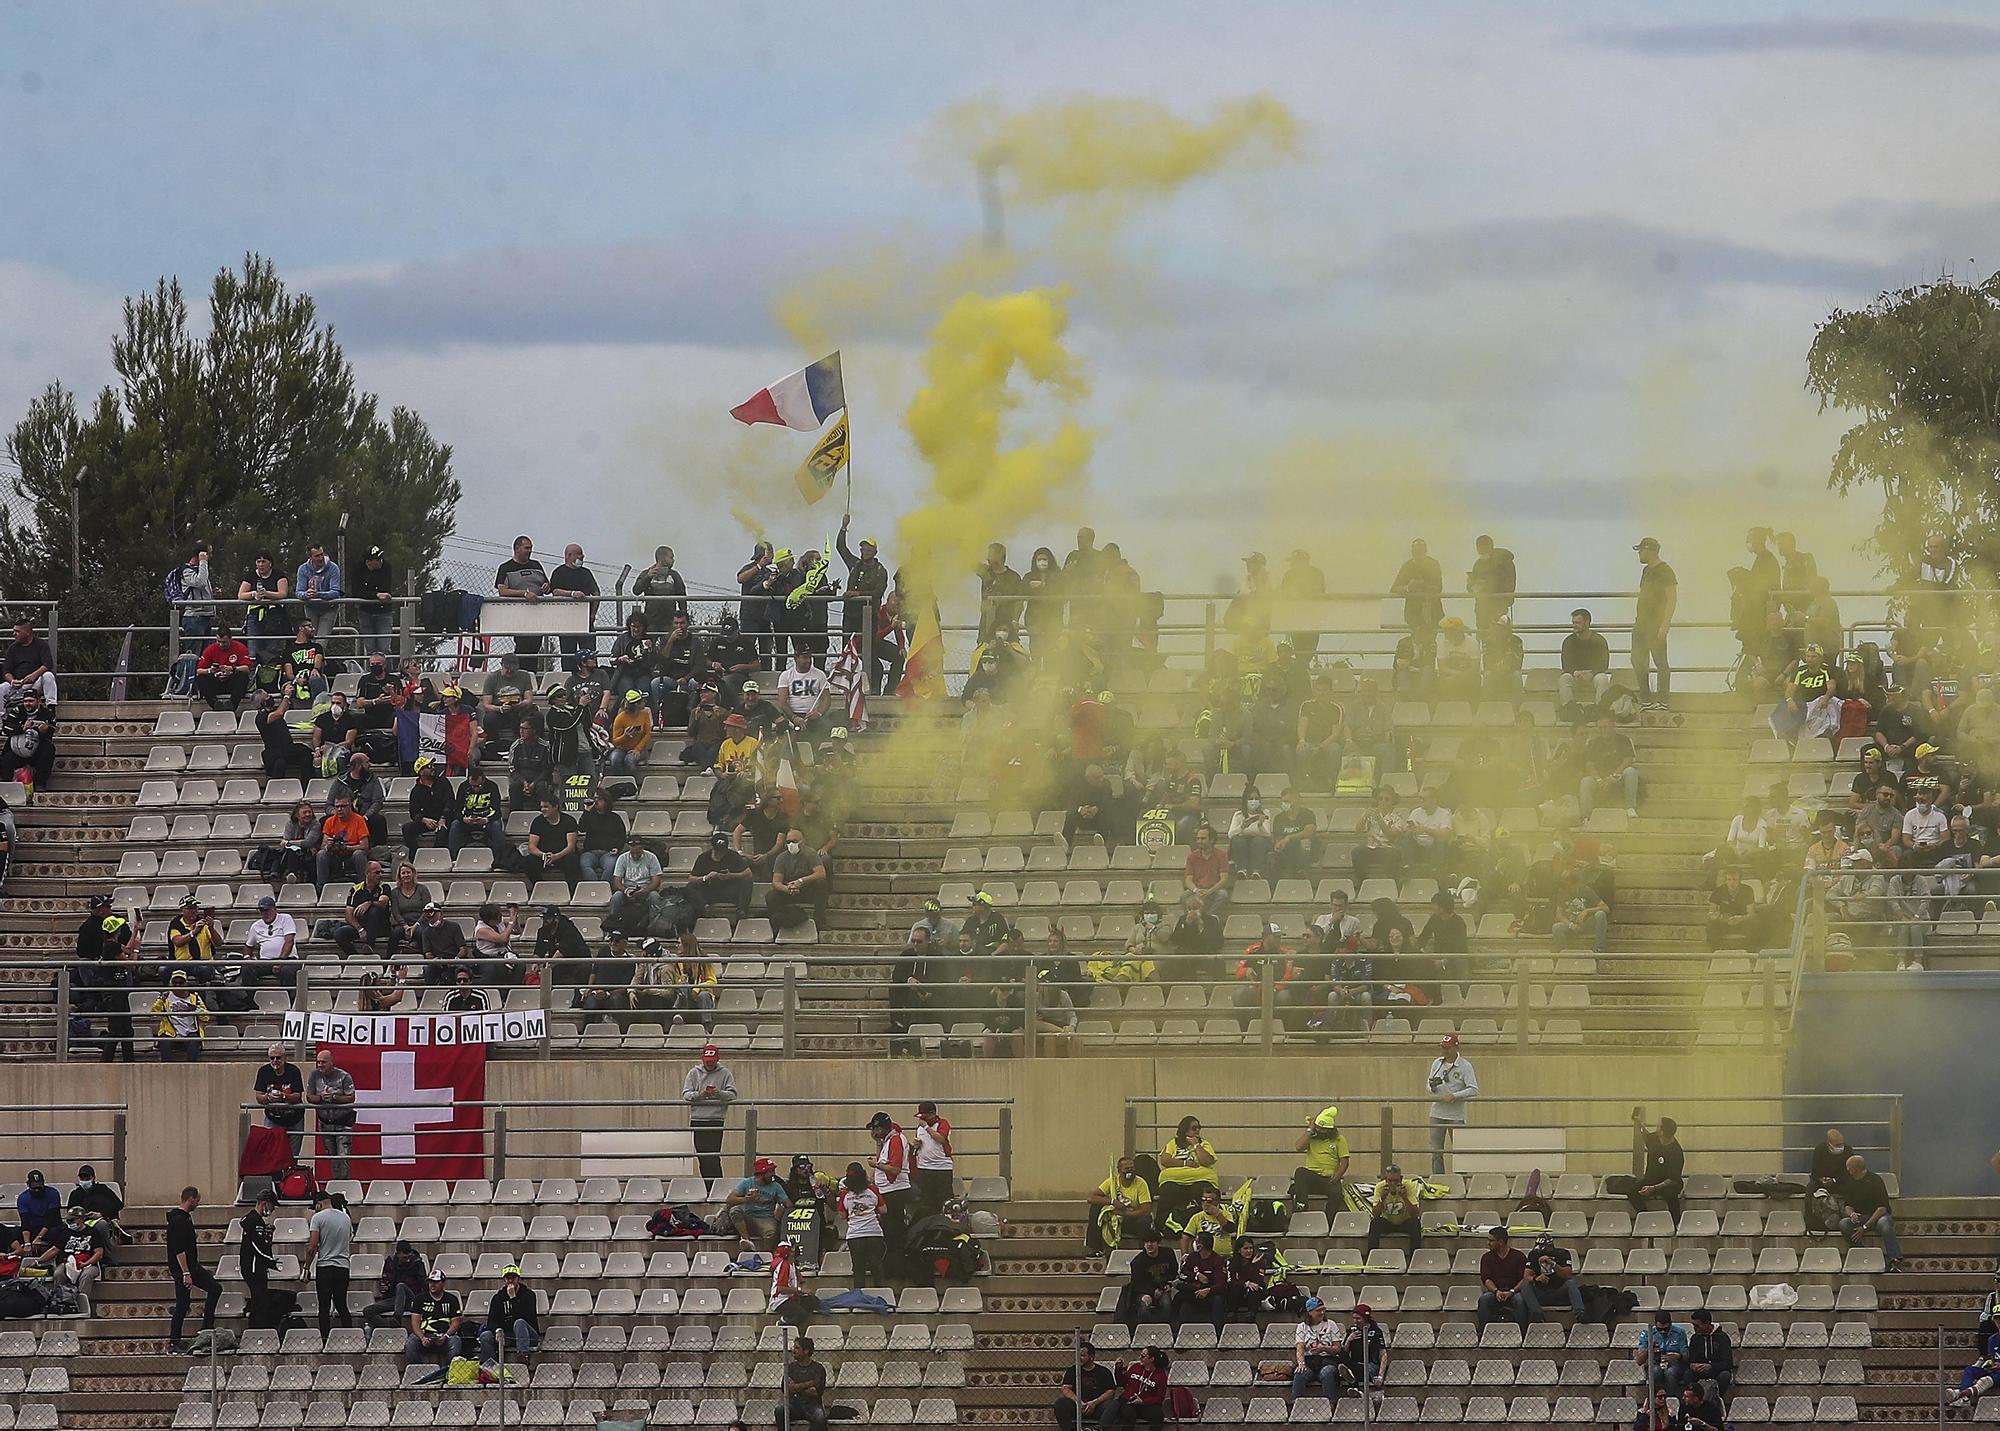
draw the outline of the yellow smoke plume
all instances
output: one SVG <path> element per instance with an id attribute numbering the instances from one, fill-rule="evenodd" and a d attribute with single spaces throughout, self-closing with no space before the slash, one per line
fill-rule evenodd
<path id="1" fill-rule="evenodd" d="M 910 401 L 903 422 L 931 475 L 919 506 L 898 522 L 898 546 L 906 585 L 923 601 L 939 595 L 979 562 L 988 541 L 1004 539 L 1025 519 L 1043 510 L 1053 494 L 1081 479 L 1093 440 L 1071 414 L 1088 389 L 1079 363 L 1063 344 L 1068 318 L 1065 294 L 1057 290 L 1032 290 L 995 297 L 965 294 L 952 303 L 934 328 L 923 362 L 923 385 Z M 1044 435 L 1018 438 L 1007 446 L 1007 421 L 1023 407 L 1026 395 L 1011 382 L 1017 375 L 1053 401 L 1055 426 Z"/>
<path id="2" fill-rule="evenodd" d="M 1260 95 L 1221 104 L 1206 122 L 1183 119 L 1156 101 L 1081 98 L 1010 115 L 989 103 L 962 104 L 946 112 L 940 124 L 946 143 L 956 154 L 993 169 L 1011 200 L 1032 206 L 1080 198 L 1165 197 L 1189 182 L 1242 163 L 1265 163 L 1293 156 L 1299 148 L 1300 126 L 1290 110 L 1272 97 Z"/>

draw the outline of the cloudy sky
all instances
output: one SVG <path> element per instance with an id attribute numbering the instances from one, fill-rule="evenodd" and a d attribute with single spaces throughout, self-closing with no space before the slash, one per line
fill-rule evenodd
<path id="1" fill-rule="evenodd" d="M 797 546 L 826 524 L 779 494 L 808 437 L 731 423 L 726 409 L 810 357 L 773 316 L 787 294 L 831 295 L 827 330 L 845 353 L 855 424 L 857 522 L 887 534 L 924 479 L 898 423 L 940 295 L 927 276 L 980 231 L 972 173 L 937 141 L 939 112 L 968 99 L 1021 108 L 1081 97 L 1156 99 L 1197 119 L 1226 101 L 1267 93 L 1298 115 L 1304 142 L 1290 161 L 1225 174 L 1115 214 L 1009 214 L 1028 277 L 1068 283 L 1098 445 L 1087 482 L 1013 537 L 1022 550 L 1091 520 L 1161 586 L 1185 590 L 1232 578 L 1240 551 L 1310 545 L 1345 588 L 1385 583 L 1408 536 L 1427 532 L 1449 557 L 1487 526 L 1520 551 L 1523 586 L 1625 584 L 1639 531 L 1660 535 L 1682 568 L 1718 568 L 1747 521 L 1795 527 L 1836 571 L 1870 523 L 1866 501 L 1825 495 L 1826 461 L 1842 424 L 1801 390 L 1814 322 L 1891 286 L 1993 268 L 1992 87 L 2000 24 L 1987 6 L 1439 4 L 1401 10 L 1328 3 L 705 5 L 658 3 L 26 3 L 0 18 L 0 420 L 53 378 L 87 390 L 103 382 L 120 298 L 171 272 L 194 289 L 251 249 L 316 296 L 368 387 L 420 411 L 457 453 L 466 537 L 584 541 L 594 559 L 639 561 L 668 540 L 692 578 L 717 578 L 748 543 L 740 511 Z"/>

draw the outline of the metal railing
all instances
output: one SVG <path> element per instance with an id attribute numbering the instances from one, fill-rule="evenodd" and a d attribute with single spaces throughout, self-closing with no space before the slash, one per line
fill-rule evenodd
<path id="1" fill-rule="evenodd" d="M 451 1013 L 449 976 L 465 968 L 475 979 L 463 1010 L 537 1014 L 541 1035 L 496 1050 L 545 1059 L 560 1053 L 690 1054 L 711 1037 L 728 1049 L 845 1056 L 857 1038 L 887 1038 L 894 1053 L 1022 1057 L 1174 1047 L 1374 1051 L 1455 1030 L 1470 1044 L 1521 1049 L 1537 1044 L 1621 1054 L 1636 1045 L 1687 1050 L 1732 1047 L 1776 1049 L 1788 1038 L 1797 1005 L 1799 960 L 1772 953 L 1721 956 L 1685 951 L 1595 953 L 1534 948 L 1377 956 L 1368 978 L 1337 978 L 1326 957 L 1307 950 L 1220 956 L 1139 951 L 1113 940 L 1052 955 L 938 953 L 919 987 L 894 980 L 898 952 L 861 948 L 835 957 L 859 967 L 856 975 L 834 978 L 779 947 L 710 946 L 715 985 L 634 984 L 637 956 L 600 947 L 591 959 L 398 960 L 408 974 L 389 1008 L 362 1008 L 364 974 L 388 967 L 367 953 L 344 960 L 310 947 L 293 959 L 118 962 L 119 983 L 100 984 L 106 965 L 88 961 L 16 961 L 12 966 L 50 975 L 51 997 L 0 1013 L 0 1039 L 49 1047 L 58 1062 L 119 1058 L 261 1058 L 291 1012 L 403 1015 Z M 173 971 L 186 973 L 204 1008 L 197 1038 L 174 1040 L 158 1032 Z"/>
<path id="2" fill-rule="evenodd" d="M 1152 656 L 1204 659 L 1233 640 L 1227 613 L 1242 593 L 1151 591 L 1140 598 L 1119 594 L 1007 598 L 998 604 L 1008 609 L 1054 605 L 1067 614 L 1105 610 L 1117 619 L 1078 618 L 1077 629 L 1110 628 L 1109 651 L 1128 648 Z M 1357 664 L 1386 669 L 1396 643 L 1408 630 L 1401 615 L 1404 597 L 1388 592 L 1342 592 L 1308 600 L 1273 595 L 1266 611 L 1273 636 L 1297 633 Z M 1591 607 L 1597 629 L 1611 642 L 1614 670 L 1627 665 L 1636 591 L 1512 592 L 1507 604 L 1528 665 L 1551 659 L 1568 631 L 1568 611 L 1579 604 Z M 14 608 L 35 612 L 56 649 L 65 637 L 96 635 L 127 638 L 126 651 L 160 652 L 165 664 L 60 671 L 90 681 L 122 674 L 142 680 L 165 679 L 192 642 L 202 639 L 200 618 L 190 624 L 161 598 L 161 620 L 121 626 L 66 626 L 56 601 L 12 601 Z M 363 604 L 393 608 L 386 650 L 400 658 L 495 654 L 472 633 L 421 628 L 415 617 L 421 598 L 411 592 L 378 603 L 349 596 L 312 605 L 330 618 L 326 644 L 338 654 L 356 653 L 369 638 L 348 617 Z M 1673 624 L 1674 670 L 1687 689 L 1720 689 L 1739 663 L 1730 621 L 1715 613 L 1726 593 L 1719 582 L 1697 600 L 1683 599 Z M 624 591 L 622 579 L 617 589 L 594 598 L 545 597 L 534 605 L 590 602 L 596 611 L 588 638 L 597 645 L 621 632 L 626 616 L 667 601 L 686 606 L 696 628 L 707 627 L 722 609 L 780 603 L 785 599 L 691 592 L 685 597 L 637 596 Z M 1856 605 L 1843 612 L 1843 633 L 1851 640 L 1892 629 L 1913 594 L 1904 590 L 1849 589 L 1829 594 Z M 252 606 L 280 608 L 257 639 L 287 641 L 306 603 L 295 595 L 274 603 L 219 596 L 207 601 L 177 603 L 182 610 L 241 616 Z M 956 679 L 969 669 L 971 651 L 987 620 L 943 622 L 946 673 Z M 1443 615 L 1476 622 L 1476 597 L 1450 590 L 1436 597 Z M 1029 640 L 1065 629 L 1063 616 L 1048 623 L 1024 622 Z M 846 610 L 856 600 L 837 593 L 805 600 Z M 875 622 L 862 620 L 862 645 L 872 644 Z M 1969 602 L 1992 594 L 1967 588 L 1955 595 Z M 839 620 L 828 620 L 832 642 L 841 642 Z"/>
<path id="3" fill-rule="evenodd" d="M 690 1126 L 676 1094 L 667 1099 L 522 1099 L 456 1103 L 456 1109 L 478 1111 L 477 1128 L 415 1129 L 413 1156 L 394 1165 L 413 1169 L 409 1182 L 444 1164 L 459 1166 L 475 1155 L 491 1179 L 565 1177 L 585 1181 L 581 1169 L 594 1160 L 640 1168 L 683 1164 L 691 1177 L 699 1154 L 673 1136 L 649 1151 L 624 1144 L 593 1148 L 592 1136 L 625 1133 L 680 1135 Z M 772 1159 L 784 1175 L 795 1156 L 809 1157 L 820 1171 L 840 1171 L 849 1161 L 866 1161 L 870 1146 L 864 1123 L 875 1111 L 887 1111 L 908 1129 L 915 1117 L 884 1109 L 880 1100 L 832 1097 L 812 1099 L 739 1098 L 729 1106 L 719 1157 L 748 1177 L 759 1157 Z M 951 1125 L 957 1177 L 1013 1177 L 1013 1100 L 1009 1098 L 957 1099 L 939 1109 Z M 321 1146 L 322 1133 L 310 1108 L 301 1108 L 297 1134 L 302 1160 L 330 1166 L 335 1155 Z M 406 1104 L 372 1099 L 357 1121 L 364 1139 L 373 1127 L 371 1112 L 435 1108 L 434 1104 Z M 263 1106 L 249 1101 L 239 1106 L 239 1142 L 247 1140 L 251 1127 L 266 1120 Z M 365 1142 L 356 1144 L 352 1161 L 375 1162 Z M 476 1134 L 476 1154 L 463 1145 Z"/>
<path id="4" fill-rule="evenodd" d="M 1851 1149 L 1867 1157 L 1878 1171 L 1901 1176 L 1903 1127 L 1902 1096 L 1897 1094 L 1706 1096 L 1635 1106 L 1629 1099 L 1555 1095 L 1542 1097 L 1502 1094 L 1484 1086 L 1467 1106 L 1467 1128 L 1481 1137 L 1474 1159 L 1496 1157 L 1554 1172 L 1632 1173 L 1644 1162 L 1643 1136 L 1664 1116 L 1674 1118 L 1689 1173 L 1740 1175 L 1804 1171 L 1826 1127 L 1840 1126 Z M 1201 1093 L 1126 1098 L 1123 1152 L 1152 1153 L 1163 1147 L 1183 1116 L 1199 1117 L 1205 1138 L 1215 1145 L 1222 1181 L 1289 1173 L 1299 1162 L 1298 1139 L 1321 1109 L 1334 1104 L 1359 1175 L 1400 1159 L 1408 1170 L 1425 1171 L 1441 1151 L 1448 1165 L 1456 1152 L 1449 1142 L 1439 1150 L 1428 1096 L 1347 1100 L 1333 1088 L 1317 1094 L 1224 1096 Z"/>
<path id="5" fill-rule="evenodd" d="M 121 1189 L 126 1185 L 127 1105 L 118 1103 L 25 1104 L 0 1102 L 0 1190 L 9 1209 L 29 1169 L 43 1169 L 51 1187 L 66 1196 L 70 1186 L 69 1177 L 79 1165 L 92 1166 L 100 1181 L 115 1184 Z"/>

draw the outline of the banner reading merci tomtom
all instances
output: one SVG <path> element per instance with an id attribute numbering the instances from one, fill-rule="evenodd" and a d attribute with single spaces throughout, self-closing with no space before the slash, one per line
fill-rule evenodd
<path id="1" fill-rule="evenodd" d="M 288 1042 L 309 1041 L 315 1044 L 410 1048 L 540 1042 L 547 1036 L 547 1016 L 543 1010 L 526 1010 L 407 1016 L 351 1015 L 327 1012 L 287 1012 L 283 1019 L 283 1039 Z"/>

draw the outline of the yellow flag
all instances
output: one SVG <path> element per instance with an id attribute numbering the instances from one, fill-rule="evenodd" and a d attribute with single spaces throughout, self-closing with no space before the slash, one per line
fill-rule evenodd
<path id="1" fill-rule="evenodd" d="M 810 505 L 822 499 L 830 491 L 837 474 L 848 458 L 848 421 L 844 412 L 832 427 L 817 443 L 808 457 L 795 473 L 795 481 L 805 501 Z"/>

